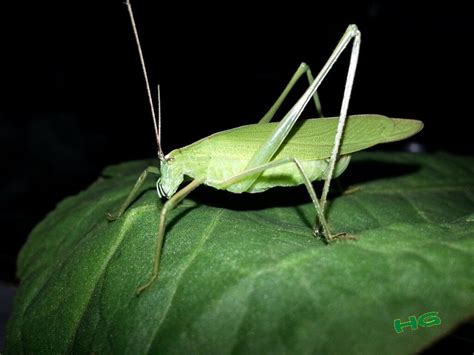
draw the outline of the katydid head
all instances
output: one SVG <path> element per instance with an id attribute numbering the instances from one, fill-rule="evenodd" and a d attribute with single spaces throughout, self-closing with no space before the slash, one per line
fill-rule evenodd
<path id="1" fill-rule="evenodd" d="M 178 189 L 184 178 L 181 164 L 177 163 L 171 158 L 167 157 L 160 161 L 160 178 L 158 179 L 156 184 L 157 192 L 160 198 L 162 197 L 169 198 L 175 194 Z"/>

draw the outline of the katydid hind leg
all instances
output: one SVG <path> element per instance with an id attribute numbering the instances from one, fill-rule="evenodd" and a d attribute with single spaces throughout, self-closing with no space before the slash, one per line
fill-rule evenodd
<path id="1" fill-rule="evenodd" d="M 147 282 L 137 289 L 137 295 L 139 295 L 148 288 L 154 283 L 158 276 L 165 233 L 166 227 L 166 219 L 169 211 L 170 211 L 189 194 L 200 185 L 203 183 L 199 180 L 194 180 L 187 185 L 170 198 L 164 205 L 160 213 L 160 222 L 157 236 L 156 241 L 154 257 L 153 264 L 152 274 L 150 278 Z"/>
<path id="2" fill-rule="evenodd" d="M 361 38 L 360 32 L 355 25 L 351 25 L 348 30 L 351 29 L 351 39 L 354 39 L 352 47 L 350 60 L 341 107 L 336 134 L 335 135 L 333 149 L 330 157 L 328 169 L 321 197 L 321 205 L 324 211 L 325 210 L 327 197 L 339 152 L 340 145 L 342 140 L 344 130 L 347 116 L 348 107 L 352 91 L 353 84 L 358 61 Z"/>
<path id="3" fill-rule="evenodd" d="M 314 101 L 316 110 L 318 117 L 319 118 L 325 117 L 324 116 L 322 110 L 322 108 L 319 96 L 317 92 L 318 91 L 316 91 L 313 96 Z M 310 68 L 309 65 L 308 65 L 306 73 L 307 79 L 310 86 L 311 86 L 314 81 L 314 77 L 313 76 Z"/>
<path id="4" fill-rule="evenodd" d="M 265 115 L 260 119 L 258 123 L 267 123 L 271 121 L 274 116 L 281 105 L 302 75 L 306 74 L 310 86 L 314 80 L 309 65 L 303 62 L 300 65 L 296 71 L 293 75 L 285 88 L 278 98 Z M 316 91 L 313 96 L 315 104 L 319 117 L 322 117 L 322 113 L 320 101 Z"/>
<path id="5" fill-rule="evenodd" d="M 351 59 L 352 64 L 355 51 L 358 55 L 358 44 L 360 41 L 360 33 L 355 25 L 350 25 L 344 34 L 333 52 L 323 67 L 309 87 L 296 103 L 279 123 L 267 140 L 262 144 L 249 161 L 245 170 L 260 166 L 270 161 L 292 129 L 294 125 L 304 109 L 315 93 L 326 76 L 347 46 L 355 38 Z M 249 188 L 259 176 L 258 173 L 247 178 L 246 184 Z M 322 206 L 324 211 L 325 202 Z M 352 81 L 347 81 L 352 84 Z M 332 160 L 335 162 L 335 158 Z"/>
<path id="6" fill-rule="evenodd" d="M 142 173 L 137 180 L 132 190 L 129 194 L 126 199 L 121 205 L 119 209 L 116 213 L 108 213 L 106 218 L 110 221 L 113 221 L 119 218 L 125 211 L 134 200 L 137 196 L 141 188 L 149 173 L 159 175 L 160 173 L 158 168 L 153 166 L 148 166 Z"/>

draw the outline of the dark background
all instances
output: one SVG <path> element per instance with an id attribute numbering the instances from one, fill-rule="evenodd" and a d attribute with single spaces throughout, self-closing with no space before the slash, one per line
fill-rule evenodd
<path id="1" fill-rule="evenodd" d="M 279 94 L 302 60 L 308 62 L 316 75 L 349 23 L 357 23 L 362 33 L 362 48 L 349 113 L 378 113 L 390 116 L 422 119 L 426 129 L 410 141 L 420 143 L 425 151 L 446 151 L 458 154 L 474 154 L 474 146 L 471 138 L 472 69 L 473 18 L 471 10 L 453 2 L 434 3 L 387 1 L 352 1 L 350 5 L 338 2 L 284 3 L 271 2 L 264 7 L 240 2 L 224 2 L 208 5 L 201 3 L 136 1 L 134 8 L 151 82 L 162 86 L 164 150 L 168 152 L 217 131 L 255 122 L 263 115 Z M 142 74 L 126 8 L 122 1 L 18 1 L 3 4 L 0 13 L 0 155 L 2 167 L 0 178 L 1 227 L 0 252 L 0 282 L 15 283 L 15 259 L 30 230 L 64 197 L 77 193 L 95 180 L 105 166 L 128 160 L 154 157 L 156 150 L 155 141 Z M 338 115 L 349 56 L 347 52 L 322 85 L 320 92 L 325 115 Z M 306 84 L 300 84 L 284 109 L 288 108 L 304 90 Z M 389 145 L 386 149 L 407 149 L 406 142 Z M 443 340 L 445 348 L 450 349 L 450 340 Z M 306 118 L 315 112 L 310 109 L 305 112 Z"/>
<path id="2" fill-rule="evenodd" d="M 134 8 L 151 82 L 161 84 L 163 112 L 163 140 L 165 153 L 214 132 L 257 121 L 274 101 L 302 60 L 308 62 L 316 75 L 349 23 L 357 23 L 362 33 L 362 45 L 350 113 L 379 113 L 394 117 L 418 118 L 425 122 L 425 130 L 413 139 L 429 151 L 441 150 L 461 154 L 474 154 L 471 137 L 472 63 L 473 22 L 470 9 L 457 7 L 453 2 L 425 7 L 416 2 L 374 1 L 354 1 L 350 6 L 339 3 L 303 5 L 270 3 L 266 8 L 234 2 L 213 5 L 135 1 Z M 125 5 L 119 1 L 16 2 L 2 8 L 0 75 L 1 211 L 0 279 L 14 283 L 15 258 L 28 233 L 60 200 L 85 188 L 96 179 L 105 166 L 127 160 L 154 157 L 156 147 L 143 78 Z M 349 56 L 347 52 L 329 75 L 320 89 L 325 115 L 338 115 Z M 289 102 L 293 103 L 306 87 L 303 80 Z M 389 146 L 402 150 L 406 143 Z M 310 108 L 305 115 L 310 117 L 313 112 Z"/>

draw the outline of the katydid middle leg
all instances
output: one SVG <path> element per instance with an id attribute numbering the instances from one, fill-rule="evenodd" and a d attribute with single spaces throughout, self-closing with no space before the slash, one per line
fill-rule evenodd
<path id="1" fill-rule="evenodd" d="M 148 282 L 143 285 L 137 289 L 137 295 L 141 294 L 145 290 L 155 281 L 158 275 L 164 239 L 166 227 L 166 218 L 169 211 L 170 211 L 190 193 L 195 189 L 203 183 L 199 180 L 194 180 L 180 190 L 175 194 L 168 200 L 164 204 L 160 213 L 160 221 L 159 228 L 156 240 L 152 274 Z"/>
<path id="2" fill-rule="evenodd" d="M 328 243 L 336 239 L 346 236 L 346 233 L 339 233 L 334 235 L 330 232 L 323 209 L 312 184 L 305 172 L 300 162 L 295 157 L 286 157 L 288 158 L 279 159 L 245 171 L 227 179 L 219 185 L 219 189 L 224 189 L 257 173 L 283 165 L 288 164 L 295 164 L 299 173 L 302 177 L 306 188 L 310 196 L 316 211 L 316 214 L 323 229 L 323 235 Z M 353 239 L 350 235 L 348 239 Z"/>

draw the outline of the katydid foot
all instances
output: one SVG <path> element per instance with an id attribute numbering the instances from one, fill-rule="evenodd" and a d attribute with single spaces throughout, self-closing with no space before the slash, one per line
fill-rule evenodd
<path id="1" fill-rule="evenodd" d="M 112 213 L 108 212 L 106 215 L 106 219 L 110 222 L 112 222 L 120 218 L 121 214 L 119 213 Z"/>
<path id="2" fill-rule="evenodd" d="M 319 227 L 315 227 L 313 230 L 313 235 L 319 239 L 324 239 L 324 241 L 328 244 L 332 244 L 330 243 L 346 240 L 358 240 L 358 236 L 349 233 L 343 232 L 335 234 L 331 234 L 327 237 L 320 231 Z"/>

